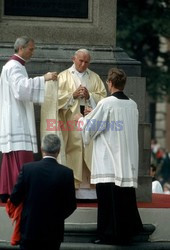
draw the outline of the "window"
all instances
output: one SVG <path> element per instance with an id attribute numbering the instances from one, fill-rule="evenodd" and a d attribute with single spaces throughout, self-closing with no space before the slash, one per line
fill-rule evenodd
<path id="1" fill-rule="evenodd" d="M 9 16 L 21 16 L 42 17 L 48 17 L 67 18 L 82 18 L 87 19 L 88 17 L 88 0 L 4 0 L 4 15 Z"/>

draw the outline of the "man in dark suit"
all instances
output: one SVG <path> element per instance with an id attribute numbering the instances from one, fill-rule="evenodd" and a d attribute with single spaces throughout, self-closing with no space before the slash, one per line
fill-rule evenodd
<path id="1" fill-rule="evenodd" d="M 43 156 L 42 160 L 35 162 L 24 164 L 15 186 L 10 197 L 10 201 L 17 207 L 23 201 L 23 208 L 21 218 L 20 228 L 21 236 L 20 249 L 25 250 L 58 250 L 63 239 L 64 231 L 64 220 L 73 213 L 76 208 L 76 203 L 74 183 L 73 171 L 65 166 L 59 164 L 56 160 L 60 150 L 60 140 L 57 135 L 50 134 L 43 137 L 41 148 Z"/>

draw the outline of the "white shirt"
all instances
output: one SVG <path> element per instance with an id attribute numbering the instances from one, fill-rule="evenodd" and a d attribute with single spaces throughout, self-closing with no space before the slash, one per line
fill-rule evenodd
<path id="1" fill-rule="evenodd" d="M 163 193 L 163 190 L 161 185 L 159 181 L 157 180 L 156 180 L 152 182 L 152 193 Z"/>
<path id="2" fill-rule="evenodd" d="M 56 158 L 52 156 L 44 156 L 43 159 L 48 158 L 50 158 L 56 160 Z"/>

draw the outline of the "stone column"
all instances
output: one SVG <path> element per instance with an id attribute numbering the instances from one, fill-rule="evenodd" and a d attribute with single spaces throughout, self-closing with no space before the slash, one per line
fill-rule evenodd
<path id="1" fill-rule="evenodd" d="M 159 143 L 160 143 L 161 147 L 166 148 L 166 129 L 167 131 L 166 126 L 167 109 L 167 104 L 165 100 L 164 102 L 160 102 L 156 103 L 156 109 L 155 126 L 155 136 Z"/>

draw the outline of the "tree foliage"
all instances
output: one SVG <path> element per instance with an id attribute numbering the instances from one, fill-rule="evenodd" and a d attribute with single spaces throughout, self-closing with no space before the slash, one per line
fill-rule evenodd
<path id="1" fill-rule="evenodd" d="M 141 61 L 142 65 L 142 76 L 146 77 L 147 87 L 147 91 L 152 97 L 156 99 L 161 98 L 165 96 L 170 96 L 170 50 L 162 50 L 162 38 L 165 38 L 166 42 L 165 46 L 169 45 L 170 49 L 170 0 L 141 0 L 143 1 L 135 0 L 117 0 L 117 46 L 123 48 L 127 52 L 129 56 L 139 61 Z"/>

